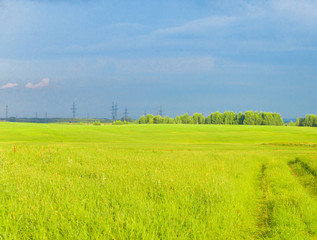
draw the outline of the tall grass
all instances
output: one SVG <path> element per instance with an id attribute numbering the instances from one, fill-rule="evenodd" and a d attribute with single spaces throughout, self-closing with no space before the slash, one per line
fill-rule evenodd
<path id="1" fill-rule="evenodd" d="M 76 126 L 56 125 L 12 124 L 2 123 L 0 127 L 0 236 L 6 239 L 215 239 L 313 239 L 316 235 L 317 218 L 316 213 L 316 199 L 300 180 L 289 163 L 298 156 L 302 159 L 313 159 L 315 148 L 304 145 L 281 145 L 280 142 L 317 143 L 316 133 L 303 128 L 224 126 L 137 126 Z"/>

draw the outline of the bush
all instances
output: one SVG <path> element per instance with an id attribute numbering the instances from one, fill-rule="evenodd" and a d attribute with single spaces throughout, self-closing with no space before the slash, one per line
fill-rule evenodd
<path id="1" fill-rule="evenodd" d="M 121 125 L 128 124 L 128 122 L 119 120 L 117 120 L 113 122 L 112 125 Z"/>
<path id="2" fill-rule="evenodd" d="M 95 121 L 94 120 L 93 125 L 97 126 L 101 125 L 100 121 Z"/>

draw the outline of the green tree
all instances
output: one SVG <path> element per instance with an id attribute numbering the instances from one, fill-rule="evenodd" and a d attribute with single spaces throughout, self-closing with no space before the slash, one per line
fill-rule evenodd
<path id="1" fill-rule="evenodd" d="M 312 127 L 314 125 L 315 115 L 310 114 L 306 115 L 306 116 L 303 123 L 304 126 L 308 126 Z"/>
<path id="2" fill-rule="evenodd" d="M 273 113 L 274 125 L 280 126 L 284 125 L 283 119 L 282 119 L 281 115 L 277 113 Z"/>
<path id="3" fill-rule="evenodd" d="M 187 112 L 186 114 L 185 114 L 181 116 L 180 117 L 182 125 L 183 124 L 188 124 L 192 121 L 191 120 Z"/>
<path id="4" fill-rule="evenodd" d="M 206 124 L 211 124 L 212 114 L 209 114 L 206 119 Z"/>
<path id="5" fill-rule="evenodd" d="M 239 124 L 238 115 L 237 113 L 234 113 L 234 118 L 233 123 L 234 125 L 238 125 Z"/>
<path id="6" fill-rule="evenodd" d="M 205 116 L 201 113 L 199 115 L 199 124 L 205 124 L 206 118 L 205 120 Z"/>
<path id="7" fill-rule="evenodd" d="M 141 124 L 146 124 L 147 120 L 147 118 L 143 115 L 139 118 L 138 123 Z"/>
<path id="8" fill-rule="evenodd" d="M 237 118 L 239 126 L 240 124 L 241 126 L 244 122 L 245 116 L 242 112 L 239 112 Z"/>
<path id="9" fill-rule="evenodd" d="M 225 111 L 223 114 L 223 118 L 224 124 L 232 125 L 234 121 L 234 113 L 231 111 Z"/>
<path id="10" fill-rule="evenodd" d="M 212 124 L 223 124 L 223 114 L 218 111 L 216 112 L 211 114 L 211 120 Z"/>
<path id="11" fill-rule="evenodd" d="M 205 122 L 205 118 L 202 113 L 194 113 L 193 117 L 191 118 L 193 118 L 193 122 L 196 124 L 204 124 Z"/>
<path id="12" fill-rule="evenodd" d="M 176 118 L 174 120 L 175 124 L 181 124 L 182 122 L 181 118 L 179 117 L 181 116 L 176 116 Z"/>
<path id="13" fill-rule="evenodd" d="M 163 123 L 163 118 L 159 115 L 158 115 L 154 117 L 153 122 L 155 124 L 159 124 Z"/>
<path id="14" fill-rule="evenodd" d="M 244 125 L 254 125 L 255 123 L 255 119 L 254 112 L 252 111 L 246 111 L 244 115 L 245 115 L 245 118 L 243 122 Z"/>
<path id="15" fill-rule="evenodd" d="M 153 124 L 154 122 L 154 116 L 152 114 L 148 114 L 146 117 L 146 123 L 149 124 Z"/>
<path id="16" fill-rule="evenodd" d="M 255 125 L 263 125 L 262 112 L 258 113 L 258 111 L 255 111 L 254 114 L 255 121 Z"/>
<path id="17" fill-rule="evenodd" d="M 304 119 L 302 117 L 298 117 L 300 118 L 297 118 L 296 125 L 299 126 L 303 126 Z"/>
<path id="18" fill-rule="evenodd" d="M 173 118 L 169 118 L 169 119 L 168 123 L 171 124 L 175 124 L 175 120 Z"/>
<path id="19" fill-rule="evenodd" d="M 314 127 L 317 127 L 317 115 L 314 115 L 314 119 L 313 124 Z"/>
<path id="20" fill-rule="evenodd" d="M 193 116 L 193 120 L 195 124 L 199 124 L 199 114 L 198 113 L 194 113 Z"/>
<path id="21" fill-rule="evenodd" d="M 171 119 L 167 116 L 166 115 L 163 119 L 163 123 L 165 124 L 169 124 L 169 119 Z"/>

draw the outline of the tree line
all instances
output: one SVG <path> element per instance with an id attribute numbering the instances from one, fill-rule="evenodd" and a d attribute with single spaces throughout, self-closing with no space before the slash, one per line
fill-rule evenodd
<path id="1" fill-rule="evenodd" d="M 252 111 L 247 111 L 244 113 L 241 112 L 237 113 L 231 111 L 227 111 L 223 113 L 218 111 L 210 114 L 206 117 L 201 113 L 195 113 L 191 116 L 187 113 L 183 115 L 177 116 L 173 118 L 167 116 L 163 117 L 159 115 L 155 116 L 151 114 L 141 116 L 138 121 L 139 124 L 215 124 L 238 125 L 277 125 L 279 126 L 284 124 L 283 120 L 280 114 L 277 113 Z"/>
<path id="2" fill-rule="evenodd" d="M 317 115 L 311 114 L 307 114 L 305 118 L 299 117 L 301 118 L 297 118 L 296 125 L 299 126 L 304 126 L 317 127 Z"/>

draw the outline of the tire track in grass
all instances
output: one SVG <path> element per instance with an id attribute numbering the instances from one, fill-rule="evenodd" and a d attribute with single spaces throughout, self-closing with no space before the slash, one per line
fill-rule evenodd
<path id="1" fill-rule="evenodd" d="M 290 171 L 298 183 L 302 185 L 304 189 L 311 198 L 316 201 L 317 199 L 317 177 L 316 170 L 310 167 L 309 164 L 303 161 L 299 158 L 294 159 L 296 160 L 290 161 L 288 162 L 288 166 L 290 170 Z M 317 239 L 317 237 L 316 233 L 309 233 L 312 239 Z"/>
<path id="2" fill-rule="evenodd" d="M 316 171 L 312 168 L 305 162 L 298 158 L 297 158 L 293 161 L 289 161 L 288 164 L 289 168 L 292 173 L 292 174 L 296 179 L 303 187 L 313 199 L 317 200 L 317 176 Z"/>
<path id="3" fill-rule="evenodd" d="M 270 232 L 270 218 L 271 220 L 273 206 L 268 197 L 268 184 L 266 174 L 267 165 L 266 164 L 262 164 L 258 179 L 259 183 L 259 187 L 261 191 L 261 195 L 259 201 L 259 209 L 257 227 L 258 230 L 256 235 L 256 239 L 266 239 L 268 236 Z"/>

